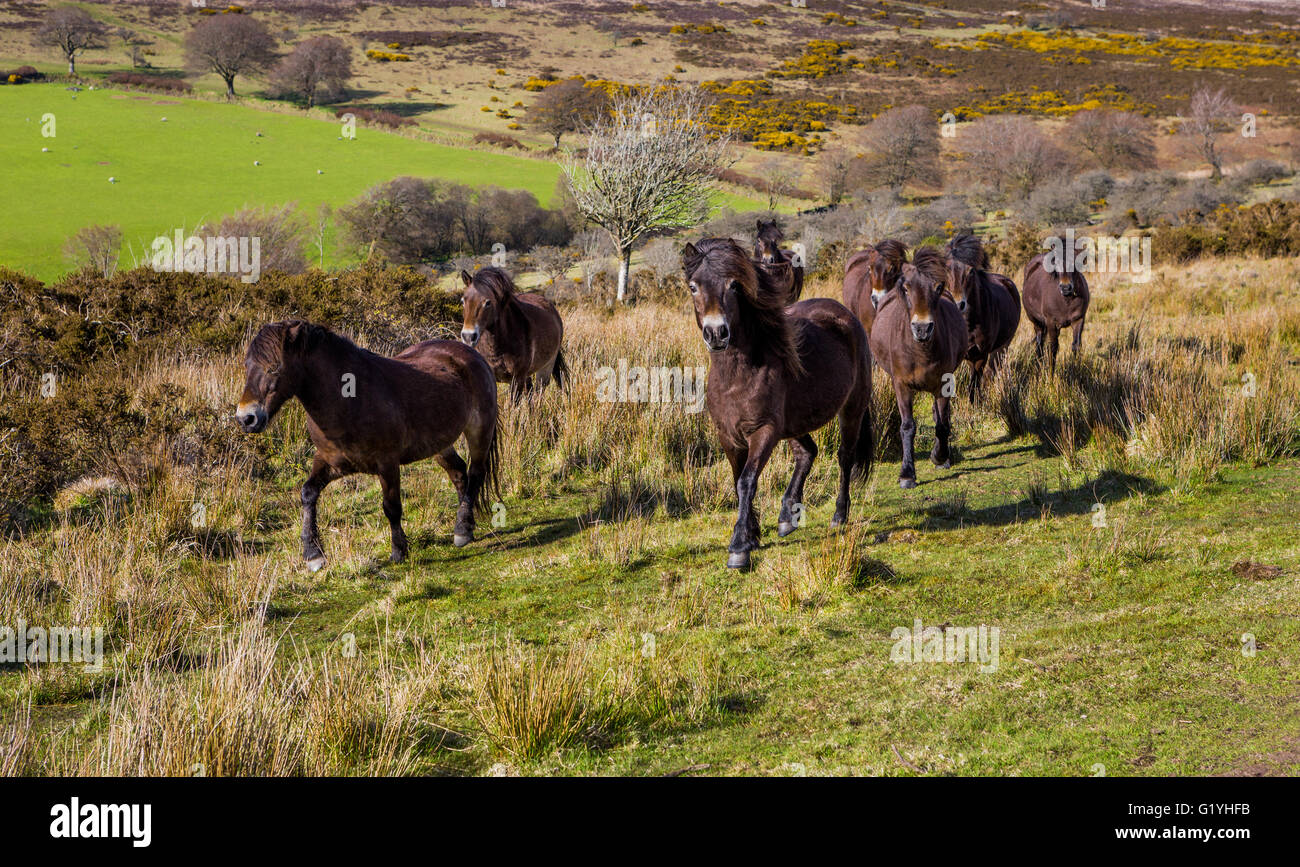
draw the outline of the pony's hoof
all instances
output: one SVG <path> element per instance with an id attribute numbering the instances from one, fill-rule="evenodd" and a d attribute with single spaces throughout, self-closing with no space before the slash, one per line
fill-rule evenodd
<path id="1" fill-rule="evenodd" d="M 946 460 L 941 463 L 935 462 L 935 466 L 939 469 L 946 470 L 951 468 L 951 460 Z"/>
<path id="2" fill-rule="evenodd" d="M 750 553 L 746 551 L 744 552 L 734 552 L 730 553 L 727 561 L 727 567 L 731 569 L 748 569 L 751 561 Z"/>
<path id="3" fill-rule="evenodd" d="M 313 573 L 319 572 L 326 565 L 327 561 L 323 555 L 306 560 L 306 565 L 309 571 Z"/>
<path id="4" fill-rule="evenodd" d="M 841 527 L 846 523 L 846 519 L 842 518 L 838 516 L 834 516 L 831 521 L 829 525 L 831 529 L 836 529 Z"/>
<path id="5" fill-rule="evenodd" d="M 463 547 L 473 541 L 473 536 L 470 534 L 458 534 L 453 535 L 453 543 L 455 547 Z"/>
<path id="6" fill-rule="evenodd" d="M 390 555 L 390 563 L 397 564 L 403 563 L 407 556 L 405 552 L 396 551 L 392 551 Z"/>
<path id="7" fill-rule="evenodd" d="M 906 490 L 915 488 L 917 484 L 916 480 L 913 478 L 900 478 L 899 483 L 900 488 Z"/>
<path id="8" fill-rule="evenodd" d="M 795 523 L 787 521 L 778 522 L 778 536 L 783 538 L 793 533 L 799 527 Z"/>

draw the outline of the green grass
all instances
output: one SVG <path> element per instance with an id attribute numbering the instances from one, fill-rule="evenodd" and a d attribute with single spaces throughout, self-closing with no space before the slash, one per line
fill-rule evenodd
<path id="1" fill-rule="evenodd" d="M 543 204 L 550 203 L 560 171 L 554 162 L 436 144 L 359 126 L 354 140 L 341 139 L 339 123 L 302 115 L 265 111 L 251 106 L 103 89 L 73 93 L 56 84 L 0 88 L 0 164 L 5 165 L 4 190 L 6 218 L 0 226 L 0 263 L 49 280 L 69 269 L 62 253 L 65 240 L 84 225 L 119 224 L 124 231 L 123 266 L 131 266 L 133 255 L 145 261 L 153 238 L 183 228 L 188 231 L 246 206 L 296 204 L 310 215 L 322 201 L 343 206 L 372 185 L 402 175 L 437 177 L 476 187 L 488 185 L 532 191 Z M 741 209 L 757 207 L 754 201 L 724 194 L 719 202 Z M 327 249 L 326 266 L 348 261 L 336 242 Z M 42 138 L 42 116 L 54 114 L 56 136 Z"/>

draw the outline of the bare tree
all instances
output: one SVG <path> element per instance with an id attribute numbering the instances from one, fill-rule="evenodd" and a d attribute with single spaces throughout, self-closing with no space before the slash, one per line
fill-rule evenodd
<path id="1" fill-rule="evenodd" d="M 395 262 L 435 261 L 448 255 L 455 250 L 456 218 L 455 209 L 442 185 L 433 180 L 404 176 L 371 187 L 349 205 L 339 209 L 338 217 L 345 230 L 347 240 L 366 251 L 368 260 L 377 248 Z"/>
<path id="2" fill-rule="evenodd" d="M 79 265 L 87 265 L 93 268 L 107 278 L 113 274 L 118 263 L 123 234 L 121 227 L 116 225 L 92 225 L 81 229 L 68 239 L 65 245 L 65 257 Z"/>
<path id="3" fill-rule="evenodd" d="M 963 148 L 968 163 L 974 171 L 976 181 L 987 183 L 1000 195 L 1009 195 L 1018 199 L 1026 198 L 1046 180 L 1063 172 L 1067 164 L 1066 155 L 1029 118 L 1018 116 L 991 116 L 979 119 L 965 134 Z"/>
<path id="4" fill-rule="evenodd" d="M 319 101 L 339 100 L 347 91 L 348 82 L 352 75 L 351 54 L 347 44 L 335 37 L 321 36 L 309 39 L 297 45 L 290 54 L 282 59 L 271 73 L 271 80 L 278 93 L 304 99 L 309 109 Z"/>
<path id="5" fill-rule="evenodd" d="M 1068 121 L 1061 134 L 1061 139 L 1064 144 L 1092 157 L 1104 169 L 1154 169 L 1156 152 L 1150 122 L 1135 113 L 1103 109 L 1079 111 Z"/>
<path id="6" fill-rule="evenodd" d="M 796 176 L 794 171 L 790 165 L 778 159 L 771 159 L 764 162 L 759 168 L 759 173 L 763 183 L 763 188 L 767 195 L 767 211 L 774 212 L 780 198 L 788 196 L 794 191 Z"/>
<path id="7" fill-rule="evenodd" d="M 274 270 L 292 274 L 306 270 L 307 265 L 304 252 L 306 223 L 298 214 L 296 202 L 277 207 L 247 208 L 226 216 L 215 224 L 206 224 L 197 231 L 202 236 L 259 238 L 260 271 L 265 272 Z"/>
<path id="8" fill-rule="evenodd" d="M 614 252 L 608 233 L 599 229 L 589 229 L 578 234 L 573 241 L 580 253 L 579 263 L 586 292 L 590 294 L 595 276 L 606 270 L 605 261 Z"/>
<path id="9" fill-rule="evenodd" d="M 864 139 L 866 154 L 863 170 L 866 184 L 898 190 L 911 181 L 932 186 L 941 182 L 942 174 L 939 162 L 939 126 L 929 109 L 918 104 L 889 110 L 882 113 L 867 127 Z"/>
<path id="10" fill-rule="evenodd" d="M 607 231 L 619 257 L 617 300 L 624 301 L 633 246 L 647 231 L 688 227 L 701 221 L 708 214 L 717 172 L 725 166 L 726 136 L 712 136 L 703 123 L 707 105 L 701 93 L 693 88 L 669 91 L 632 93 L 617 99 L 612 113 L 598 117 L 589 130 L 586 158 L 581 162 L 570 152 L 563 167 L 577 206 L 589 221 Z"/>
<path id="11" fill-rule="evenodd" d="M 1220 136 L 1232 129 L 1240 115 L 1240 107 L 1221 89 L 1212 92 L 1208 87 L 1200 87 L 1191 95 L 1188 117 L 1180 117 L 1179 132 L 1201 158 L 1211 166 L 1211 180 L 1216 183 L 1222 179 L 1222 166 L 1225 156 L 1224 150 L 1219 143 Z"/>
<path id="12" fill-rule="evenodd" d="M 572 259 L 567 248 L 556 246 L 539 246 L 533 248 L 528 255 L 535 269 L 540 273 L 552 284 L 562 279 L 566 274 L 572 263 Z"/>
<path id="13" fill-rule="evenodd" d="M 224 80 L 229 98 L 235 96 L 234 83 L 236 76 L 269 67 L 275 60 L 276 39 L 266 27 L 246 14 L 205 16 L 185 37 L 186 65 L 198 72 L 214 72 Z"/>
<path id="14" fill-rule="evenodd" d="M 333 209 L 328 203 L 322 202 L 317 209 L 314 222 L 312 227 L 313 233 L 313 245 L 317 248 L 319 268 L 324 271 L 324 257 L 326 246 L 326 237 L 333 213 Z"/>
<path id="15" fill-rule="evenodd" d="M 149 67 L 151 64 L 146 60 L 144 51 L 147 46 L 153 44 L 151 40 L 126 27 L 118 27 L 112 33 L 120 40 L 133 68 Z"/>
<path id="16" fill-rule="evenodd" d="M 823 150 L 818 159 L 816 170 L 816 179 L 821 193 L 829 204 L 838 205 L 853 186 L 855 170 L 860 166 L 860 161 L 845 148 L 837 146 Z"/>
<path id="17" fill-rule="evenodd" d="M 57 46 L 68 61 L 68 75 L 76 76 L 76 56 L 88 49 L 105 47 L 108 28 L 83 10 L 72 6 L 61 6 L 50 10 L 38 27 L 37 38 L 43 44 Z"/>
<path id="18" fill-rule="evenodd" d="M 673 278 L 681 272 L 681 262 L 680 243 L 670 238 L 656 238 L 646 245 L 643 251 L 645 265 L 654 276 L 657 286 L 663 288 Z"/>
<path id="19" fill-rule="evenodd" d="M 552 84 L 543 89 L 527 110 L 527 120 L 533 127 L 553 137 L 555 146 L 559 148 L 562 134 L 575 131 L 594 122 L 599 114 L 607 110 L 609 102 L 607 95 L 602 89 L 587 86 L 583 80 L 574 78 Z"/>

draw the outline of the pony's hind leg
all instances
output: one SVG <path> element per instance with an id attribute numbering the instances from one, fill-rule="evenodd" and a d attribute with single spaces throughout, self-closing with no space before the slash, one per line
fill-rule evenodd
<path id="1" fill-rule="evenodd" d="M 803 525 L 804 509 L 802 504 L 804 484 L 818 452 L 817 447 L 811 435 L 804 435 L 790 441 L 791 448 L 794 458 L 794 472 L 783 497 L 778 525 L 778 536 L 785 537 Z"/>
<path id="2" fill-rule="evenodd" d="M 990 361 L 987 357 L 976 361 L 971 361 L 971 376 L 969 386 L 969 399 L 972 404 L 976 402 L 981 385 L 983 373 Z"/>
<path id="3" fill-rule="evenodd" d="M 1081 317 L 1073 327 L 1072 354 L 1076 355 L 1080 352 L 1082 341 L 1082 336 L 1085 320 Z"/>
<path id="4" fill-rule="evenodd" d="M 900 415 L 900 433 L 903 451 L 899 482 L 901 488 L 907 489 L 916 488 L 916 474 L 914 462 L 914 443 L 916 426 L 913 414 L 913 400 L 914 394 L 910 388 L 902 386 L 897 388 L 896 400 Z"/>
<path id="5" fill-rule="evenodd" d="M 303 557 L 312 572 L 318 571 L 325 565 L 326 560 L 321 547 L 317 524 L 317 504 L 321 492 L 337 475 L 334 469 L 318 456 L 314 458 L 310 473 L 301 490 L 302 524 L 301 538 L 303 549 Z"/>
<path id="6" fill-rule="evenodd" d="M 400 487 L 400 467 L 396 466 L 386 469 L 379 475 L 381 484 L 383 511 L 390 524 L 392 543 L 390 562 L 399 563 L 405 561 L 408 551 L 408 542 L 401 524 L 402 510 Z"/>
<path id="7" fill-rule="evenodd" d="M 859 441 L 863 435 L 870 437 L 871 422 L 868 412 L 870 397 L 870 388 L 865 388 L 861 401 L 850 400 L 841 411 L 839 416 L 841 439 L 837 457 L 840 472 L 835 511 L 830 524 L 833 529 L 847 523 L 850 506 L 850 483 L 853 477 L 856 462 L 864 474 L 869 470 L 870 451 L 865 460 L 865 467 L 861 464 L 863 444 Z"/>
<path id="8" fill-rule="evenodd" d="M 949 446 L 951 410 L 951 398 L 936 396 L 933 405 L 933 415 L 936 431 L 936 439 L 931 454 L 931 461 L 941 469 L 948 469 L 951 465 L 951 458 Z"/>
<path id="9" fill-rule="evenodd" d="M 1054 374 L 1059 347 L 1059 342 L 1060 328 L 1049 328 L 1047 335 L 1047 348 L 1049 359 L 1049 371 Z"/>
<path id="10" fill-rule="evenodd" d="M 472 540 L 474 527 L 473 500 L 469 490 L 469 475 L 466 464 L 453 447 L 449 448 L 435 456 L 437 463 L 445 470 L 457 493 L 458 505 L 453 542 L 459 548 Z"/>

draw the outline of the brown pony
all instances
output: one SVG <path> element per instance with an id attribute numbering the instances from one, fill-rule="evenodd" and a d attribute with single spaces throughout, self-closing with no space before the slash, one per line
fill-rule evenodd
<path id="1" fill-rule="evenodd" d="M 845 305 L 859 318 L 867 332 L 871 331 L 880 304 L 889 297 L 888 291 L 895 286 L 901 274 L 901 268 L 906 260 L 907 248 L 902 242 L 886 238 L 873 246 L 852 255 L 848 261 L 842 287 L 842 295 Z"/>
<path id="2" fill-rule="evenodd" d="M 793 304 L 801 297 L 805 273 L 803 264 L 792 250 L 781 249 L 781 243 L 784 239 L 783 233 L 777 221 L 766 221 L 758 220 L 753 257 L 759 270 L 766 272 L 771 283 L 778 293 L 783 293 L 787 304 Z"/>
<path id="3" fill-rule="evenodd" d="M 732 239 L 712 238 L 684 247 L 683 264 L 699 328 L 711 355 L 706 401 L 732 469 L 738 497 L 738 517 L 729 546 L 728 567 L 748 568 L 751 551 L 759 546 L 759 524 L 754 502 L 758 478 L 778 442 L 789 439 L 794 456 L 795 471 L 782 499 L 777 532 L 784 537 L 801 525 L 803 486 L 818 451 L 811 434 L 838 415 L 840 423 L 839 486 L 832 527 L 848 520 L 850 479 L 866 477 L 872 463 L 871 398 L 871 359 L 865 331 L 850 311 L 831 299 L 809 299 L 786 307 L 783 295 Z"/>
<path id="4" fill-rule="evenodd" d="M 1003 275 L 990 272 L 987 254 L 978 238 L 971 232 L 963 232 L 950 239 L 946 248 L 948 293 L 964 317 L 967 325 L 969 345 L 966 356 L 972 367 L 969 395 L 972 403 L 977 396 L 985 369 L 993 373 L 999 365 L 1019 325 L 1021 310 L 1019 291 L 1013 281 Z"/>
<path id="5" fill-rule="evenodd" d="M 1074 256 L 1075 251 L 1066 249 L 1065 239 L 1059 239 L 1061 255 L 1052 257 L 1055 270 L 1049 271 L 1045 266 L 1046 252 L 1036 256 L 1025 266 L 1024 291 L 1024 309 L 1035 330 L 1035 345 L 1038 357 L 1042 359 L 1045 341 L 1047 345 L 1049 369 L 1054 372 L 1058 348 L 1060 330 L 1073 326 L 1072 352 L 1077 354 L 1081 347 L 1083 329 L 1090 300 L 1090 294 L 1086 278 L 1076 269 L 1068 268 L 1063 259 Z"/>
<path id="6" fill-rule="evenodd" d="M 317 500 L 328 482 L 357 472 L 377 475 L 381 482 L 384 513 L 391 525 L 392 562 L 402 562 L 409 548 L 401 524 L 400 466 L 432 456 L 444 468 L 456 490 L 459 502 L 453 540 L 459 548 L 472 540 L 475 524 L 474 509 L 487 510 L 489 492 L 495 490 L 498 459 L 496 383 L 485 360 L 472 350 L 453 341 L 431 340 L 411 346 L 392 358 L 376 355 L 323 327 L 299 320 L 264 325 L 249 344 L 245 356 L 246 383 L 234 417 L 245 433 L 261 433 L 286 401 L 297 396 L 306 411 L 308 432 L 316 448 L 309 476 L 301 490 L 303 556 L 312 572 L 325 565 L 316 522 Z M 468 468 L 453 447 L 462 432 L 467 440 L 470 462 Z"/>
<path id="7" fill-rule="evenodd" d="M 472 277 L 462 269 L 461 278 L 465 286 L 463 301 L 464 317 L 461 339 L 466 345 L 476 349 L 490 364 L 497 381 L 509 383 L 512 402 L 518 402 L 524 394 L 532 392 L 536 374 L 538 391 L 543 390 L 553 375 L 560 387 L 564 387 L 569 374 L 562 352 L 563 322 L 554 305 L 538 293 L 519 294 L 507 272 L 497 267 L 486 267 Z"/>
<path id="8" fill-rule="evenodd" d="M 876 361 L 891 377 L 901 418 L 900 429 L 903 447 L 900 487 L 907 489 L 917 486 L 913 452 L 916 425 L 913 416 L 913 400 L 917 391 L 933 394 L 936 441 L 931 453 L 931 460 L 942 469 L 950 466 L 949 435 L 951 427 L 951 399 L 955 386 L 955 372 L 965 358 L 968 346 L 966 323 L 954 303 L 945 295 L 946 263 L 944 254 L 936 247 L 921 247 L 914 252 L 912 262 L 904 265 L 896 291 L 899 296 L 882 303 L 870 336 L 871 349 Z"/>

